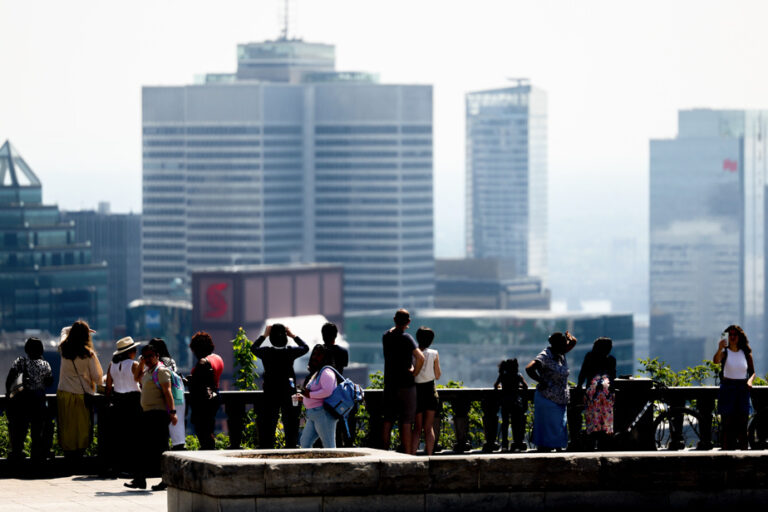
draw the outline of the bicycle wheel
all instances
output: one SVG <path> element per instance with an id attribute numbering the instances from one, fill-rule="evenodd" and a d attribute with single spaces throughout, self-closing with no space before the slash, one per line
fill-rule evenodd
<path id="1" fill-rule="evenodd" d="M 654 421 L 654 429 L 656 448 L 662 450 L 696 449 L 701 441 L 699 416 L 696 411 L 686 408 L 674 410 L 668 410 L 659 415 Z"/>

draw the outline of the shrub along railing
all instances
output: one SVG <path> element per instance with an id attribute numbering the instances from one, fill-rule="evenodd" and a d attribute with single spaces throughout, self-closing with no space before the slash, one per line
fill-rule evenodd
<path id="1" fill-rule="evenodd" d="M 615 443 L 608 449 L 677 449 L 686 448 L 709 449 L 718 445 L 718 418 L 716 414 L 717 386 L 668 387 L 659 386 L 647 379 L 618 379 L 616 383 L 615 425 L 617 434 Z M 496 443 L 499 430 L 498 412 L 502 396 L 501 391 L 487 388 L 445 388 L 438 390 L 442 410 L 436 421 L 438 448 L 455 453 L 463 453 L 475 450 L 491 451 L 498 448 Z M 253 411 L 258 415 L 264 396 L 261 391 L 223 391 L 221 395 L 222 407 L 219 414 L 224 416 L 229 436 L 227 445 L 232 448 L 257 446 L 254 436 L 257 430 L 247 425 L 252 421 Z M 357 413 L 357 420 L 349 426 L 355 431 L 352 437 L 354 444 L 361 446 L 381 447 L 382 410 L 383 390 L 366 390 L 365 404 Z M 756 387 L 751 391 L 755 411 L 750 422 L 750 440 L 753 448 L 763 448 L 768 428 L 768 387 Z M 570 448 L 576 450 L 586 448 L 582 417 L 583 397 L 581 390 L 573 389 L 568 410 Z M 96 439 L 107 434 L 100 431 L 99 417 L 104 413 L 105 397 L 99 395 L 96 407 Z M 48 395 L 50 419 L 47 423 L 50 436 L 53 430 L 53 420 L 56 416 L 56 396 Z M 523 392 L 529 405 L 533 399 L 533 389 Z M 527 430 L 531 427 L 532 406 L 528 405 Z M 0 408 L 5 409 L 7 398 L 0 395 Z M 7 439 L 1 439 L 0 448 L 7 448 Z M 97 444 L 97 453 L 101 453 L 101 447 Z"/>

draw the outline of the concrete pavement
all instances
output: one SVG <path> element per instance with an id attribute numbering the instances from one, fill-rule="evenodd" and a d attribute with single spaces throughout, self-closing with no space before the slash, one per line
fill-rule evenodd
<path id="1" fill-rule="evenodd" d="M 71 512 L 101 511 L 106 512 L 167 511 L 167 491 L 154 492 L 149 490 L 144 491 L 127 489 L 122 485 L 129 480 L 86 476 L 70 476 L 50 479 L 0 479 L 0 509 L 4 512 L 30 512 L 34 511 Z M 159 483 L 159 479 L 149 479 L 148 485 Z"/>

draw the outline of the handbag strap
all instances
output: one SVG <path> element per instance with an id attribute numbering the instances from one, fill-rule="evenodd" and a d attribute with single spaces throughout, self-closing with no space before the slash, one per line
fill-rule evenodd
<path id="1" fill-rule="evenodd" d="M 83 389 L 84 394 L 87 393 L 84 386 L 81 378 L 77 370 L 75 363 L 73 358 L 71 361 L 75 370 L 75 373 L 77 378 L 81 385 L 82 391 Z"/>

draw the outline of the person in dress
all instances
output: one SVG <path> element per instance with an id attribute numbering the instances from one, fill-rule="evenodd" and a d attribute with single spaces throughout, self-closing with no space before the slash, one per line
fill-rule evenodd
<path id="1" fill-rule="evenodd" d="M 566 330 L 565 334 L 556 331 L 548 338 L 549 346 L 539 354 L 526 367 L 526 372 L 537 384 L 534 400 L 534 414 L 533 437 L 532 441 L 539 451 L 549 451 L 557 449 L 566 449 L 568 442 L 567 419 L 567 406 L 569 398 L 568 378 L 569 372 L 566 355 L 577 344 L 577 339 Z"/>
<path id="2" fill-rule="evenodd" d="M 595 339 L 592 350 L 585 355 L 578 377 L 577 388 L 586 383 L 586 390 L 584 396 L 586 431 L 589 441 L 589 448 L 605 449 L 607 440 L 614 432 L 614 412 L 615 396 L 613 390 L 613 383 L 616 377 L 616 359 L 610 354 L 612 347 L 612 339 L 605 337 Z"/>
<path id="3" fill-rule="evenodd" d="M 59 346 L 61 357 L 57 395 L 58 421 L 58 437 L 59 445 L 67 458 L 80 458 L 91 443 L 92 436 L 92 427 L 93 411 L 86 403 L 85 395 L 95 395 L 97 384 L 102 382 L 103 371 L 93 347 L 91 336 L 92 331 L 85 321 L 79 320 L 61 332 L 63 340 Z"/>
<path id="4" fill-rule="evenodd" d="M 720 384 L 718 399 L 718 411 L 721 415 L 722 429 L 722 448 L 726 450 L 737 449 L 747 449 L 747 421 L 751 409 L 750 402 L 750 394 L 755 376 L 755 371 L 752 350 L 744 330 L 739 325 L 730 325 L 725 329 L 713 359 L 713 363 L 721 365 Z"/>

